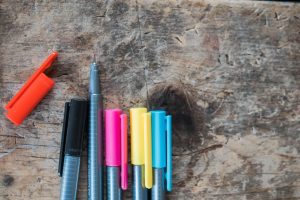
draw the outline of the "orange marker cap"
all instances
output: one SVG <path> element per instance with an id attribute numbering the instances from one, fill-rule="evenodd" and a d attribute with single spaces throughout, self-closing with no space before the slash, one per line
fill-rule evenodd
<path id="1" fill-rule="evenodd" d="M 54 81 L 45 75 L 44 73 L 52 64 L 58 55 L 58 52 L 52 52 L 48 57 L 42 64 L 38 70 L 33 74 L 16 94 L 5 107 L 6 111 L 6 117 L 10 120 L 16 125 L 20 125 L 23 121 L 31 112 L 38 104 L 42 99 L 51 89 L 54 85 Z"/>

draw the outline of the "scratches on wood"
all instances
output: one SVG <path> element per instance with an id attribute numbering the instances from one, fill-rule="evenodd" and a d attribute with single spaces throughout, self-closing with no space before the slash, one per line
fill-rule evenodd
<path id="1" fill-rule="evenodd" d="M 167 199 L 223 199 L 246 200 L 296 199 L 300 198 L 299 142 L 300 98 L 299 90 L 300 42 L 300 5 L 292 2 L 265 2 L 212 0 L 170 1 L 145 0 L 113 1 L 74 1 L 62 2 L 5 0 L 1 2 L 0 42 L 0 83 L 1 105 L 0 110 L 4 113 L 3 107 L 33 71 L 54 47 L 61 54 L 49 74 L 56 82 L 54 89 L 49 93 L 20 127 L 15 127 L 1 114 L 0 119 L 0 199 L 10 200 L 31 199 L 59 199 L 59 180 L 57 170 L 64 102 L 74 97 L 88 97 L 89 64 L 95 52 L 100 65 L 102 90 L 105 108 L 119 107 L 126 110 L 134 106 L 146 106 L 165 109 L 173 115 L 174 123 L 173 149 L 174 179 L 174 191 L 167 194 Z M 78 199 L 87 199 L 87 159 L 85 150 L 82 159 Z M 124 195 L 127 200 L 132 197 L 130 189 Z"/>

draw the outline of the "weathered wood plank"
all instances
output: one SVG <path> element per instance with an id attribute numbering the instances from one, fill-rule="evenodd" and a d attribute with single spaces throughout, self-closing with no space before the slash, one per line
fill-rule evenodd
<path id="1" fill-rule="evenodd" d="M 64 102 L 74 97 L 88 97 L 88 66 L 94 53 L 101 64 L 101 78 L 105 107 L 120 107 L 126 110 L 133 106 L 149 105 L 151 107 L 165 107 L 174 117 L 174 151 L 173 155 L 174 171 L 174 191 L 168 194 L 168 199 L 300 199 L 300 136 L 300 87 L 300 4 L 294 3 L 208 0 L 200 1 L 116 1 L 31 1 L 5 0 L 0 3 L 0 77 L 1 111 L 4 112 L 3 107 L 27 79 L 36 67 L 53 47 L 59 51 L 60 55 L 50 75 L 56 82 L 56 86 L 20 127 L 15 127 L 1 114 L 0 119 L 0 199 L 57 199 L 59 195 L 59 180 L 57 170 Z M 82 161 L 78 199 L 86 199 L 87 187 L 86 151 Z M 132 194 L 129 190 L 125 195 L 129 200 Z"/>

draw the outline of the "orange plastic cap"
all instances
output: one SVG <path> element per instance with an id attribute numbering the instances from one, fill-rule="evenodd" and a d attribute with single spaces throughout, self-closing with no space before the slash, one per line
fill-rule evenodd
<path id="1" fill-rule="evenodd" d="M 31 112 L 51 89 L 54 85 L 54 81 L 45 75 L 44 72 L 49 68 L 50 68 L 55 59 L 57 58 L 58 54 L 57 52 L 52 52 L 46 60 L 42 64 L 38 70 L 33 74 L 16 94 L 5 107 L 7 111 L 6 114 L 7 118 L 15 124 L 20 125 L 23 121 Z"/>

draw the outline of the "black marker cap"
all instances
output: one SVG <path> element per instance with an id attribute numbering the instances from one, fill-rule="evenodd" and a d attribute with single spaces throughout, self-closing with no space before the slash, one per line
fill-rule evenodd
<path id="1" fill-rule="evenodd" d="M 59 175 L 62 176 L 63 168 L 64 156 L 67 155 L 79 157 L 81 156 L 82 149 L 83 137 L 86 128 L 87 116 L 88 102 L 85 100 L 75 99 L 71 99 L 71 101 L 65 103 L 65 108 L 63 128 L 62 133 L 61 144 L 59 164 L 58 171 Z"/>

